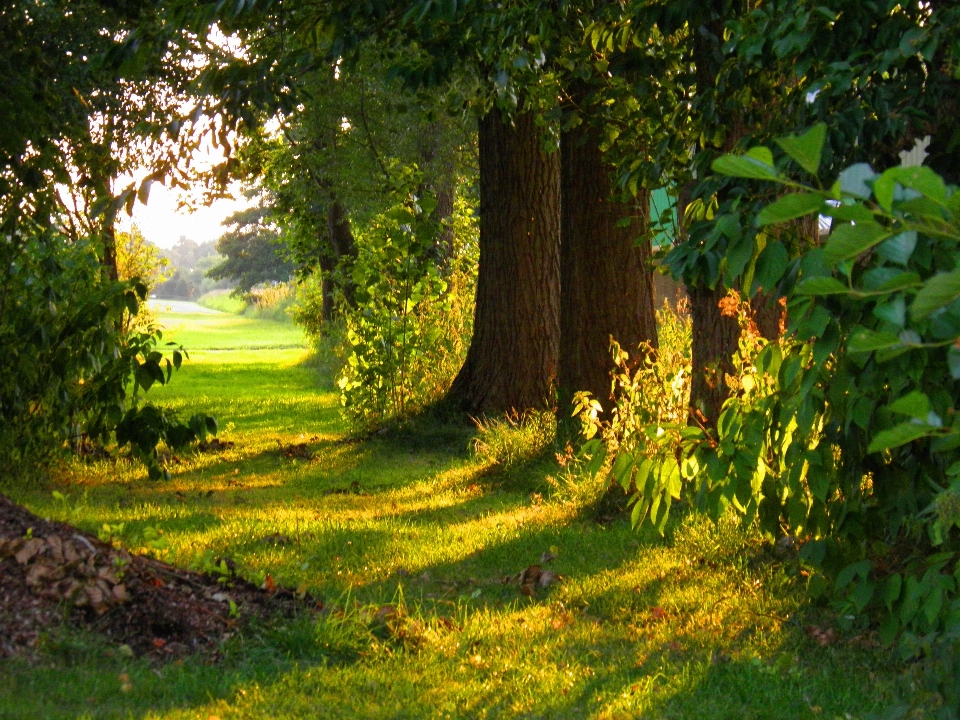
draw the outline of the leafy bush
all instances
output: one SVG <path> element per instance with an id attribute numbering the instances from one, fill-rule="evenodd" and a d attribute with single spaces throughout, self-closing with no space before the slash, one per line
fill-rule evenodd
<path id="1" fill-rule="evenodd" d="M 66 448 L 78 446 L 84 439 L 106 442 L 115 431 L 121 445 L 136 436 L 136 455 L 146 462 L 153 478 L 161 473 L 155 447 L 162 440 L 174 446 L 195 438 L 194 425 L 202 432 L 215 429 L 214 421 L 201 416 L 185 426 L 150 404 L 139 406 L 138 391 L 146 391 L 155 383 L 165 384 L 184 358 L 180 349 L 174 349 L 167 359 L 159 349 L 162 333 L 151 323 L 141 328 L 134 322 L 124 325 L 125 319 L 137 316 L 148 289 L 139 279 L 115 282 L 105 279 L 92 244 L 70 242 L 50 229 L 32 236 L 8 236 L 0 245 L 4 272 L 0 294 L 0 392 L 0 465 L 20 474 L 51 460 Z"/>
<path id="2" fill-rule="evenodd" d="M 323 316 L 323 286 L 322 275 L 318 272 L 314 272 L 302 279 L 296 286 L 294 301 L 290 308 L 290 315 L 295 323 L 299 325 L 311 342 L 315 346 L 321 341 L 327 328 Z"/>
<path id="3" fill-rule="evenodd" d="M 271 320 L 281 322 L 290 321 L 296 296 L 295 288 L 289 283 L 284 282 L 252 289 L 245 296 L 249 303 L 244 314 L 253 318 Z"/>
<path id="4" fill-rule="evenodd" d="M 879 174 L 863 163 L 846 169 L 828 189 L 816 179 L 825 133 L 820 125 L 802 136 L 780 139 L 777 159 L 770 148 L 756 147 L 743 156 L 722 156 L 713 165 L 715 172 L 750 181 L 772 181 L 793 190 L 756 212 L 743 202 L 740 216 L 717 214 L 717 226 L 763 227 L 813 214 L 830 216 L 834 227 L 824 245 L 804 252 L 773 277 L 788 298 L 789 330 L 778 343 L 756 344 L 756 352 L 740 361 L 739 377 L 727 379 L 732 392 L 717 423 L 716 436 L 696 428 L 679 429 L 677 438 L 647 433 L 641 452 L 614 447 L 613 475 L 633 475 L 638 503 L 653 495 L 688 498 L 719 518 L 730 509 L 771 536 L 787 535 L 799 549 L 811 595 L 831 598 L 846 624 L 878 621 L 883 642 L 899 642 L 906 657 L 931 648 L 942 650 L 960 637 L 960 413 L 960 193 L 926 167 L 895 167 Z M 798 183 L 783 170 L 799 166 L 814 178 L 814 184 Z M 664 458 L 657 472 L 647 460 L 653 453 Z"/>
<path id="5" fill-rule="evenodd" d="M 456 269 L 444 278 L 432 252 L 440 225 L 430 219 L 429 198 L 418 204 L 407 199 L 375 219 L 358 239 L 358 255 L 350 272 L 355 288 L 355 306 L 345 306 L 343 313 L 349 353 L 338 381 L 346 414 L 362 424 L 378 424 L 390 419 L 403 419 L 442 396 L 461 364 L 469 341 L 473 284 L 469 273 Z"/>

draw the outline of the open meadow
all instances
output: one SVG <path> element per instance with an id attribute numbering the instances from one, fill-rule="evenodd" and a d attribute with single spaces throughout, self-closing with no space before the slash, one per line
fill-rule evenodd
<path id="1" fill-rule="evenodd" d="M 0 718 L 480 718 L 865 718 L 879 716 L 916 688 L 914 676 L 871 633 L 835 630 L 830 614 L 805 602 L 802 579 L 792 575 L 790 559 L 731 521 L 716 525 L 690 511 L 677 510 L 662 538 L 649 525 L 635 533 L 627 517 L 598 502 L 596 488 L 574 485 L 549 441 L 539 455 L 503 468 L 473 449 L 476 428 L 417 418 L 403 429 L 369 435 L 354 433 L 340 415 L 339 396 L 330 379 L 319 374 L 296 326 L 227 314 L 164 312 L 164 339 L 184 344 L 191 355 L 169 385 L 151 391 L 152 400 L 188 413 L 203 411 L 217 416 L 223 447 L 216 451 L 190 450 L 168 459 L 169 480 L 148 481 L 142 466 L 125 460 L 76 461 L 47 485 L 10 487 L 9 496 L 43 517 L 66 521 L 130 549 L 185 567 L 210 569 L 213 559 L 228 558 L 253 583 L 290 587 L 317 600 L 296 619 L 253 624 L 227 641 L 216 658 L 190 656 L 166 662 L 136 656 L 91 634 L 65 630 L 47 634 L 33 659 L 5 660 L 0 671 Z M 915 711 L 924 717 L 921 693 Z"/>

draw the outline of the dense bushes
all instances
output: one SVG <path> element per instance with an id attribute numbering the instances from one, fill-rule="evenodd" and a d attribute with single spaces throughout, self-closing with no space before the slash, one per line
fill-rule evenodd
<path id="1" fill-rule="evenodd" d="M 469 340 L 473 292 L 472 275 L 456 266 L 444 274 L 433 252 L 440 225 L 431 216 L 429 200 L 419 203 L 405 200 L 374 219 L 358 243 L 358 254 L 349 271 L 354 288 L 354 305 L 345 305 L 343 318 L 349 351 L 338 381 L 345 410 L 356 421 L 368 424 L 405 418 L 443 395 L 463 360 Z"/>
<path id="2" fill-rule="evenodd" d="M 161 440 L 179 446 L 216 427 L 212 420 L 201 416 L 185 425 L 151 405 L 139 406 L 138 393 L 157 383 L 164 384 L 183 359 L 180 350 L 173 350 L 169 359 L 160 352 L 161 333 L 154 325 L 134 323 L 148 288 L 138 279 L 116 282 L 108 281 L 92 246 L 84 242 L 72 243 L 51 229 L 28 237 L 7 237 L 0 245 L 3 274 L 0 287 L 0 430 L 0 465 L 17 475 L 50 461 L 66 448 L 79 449 L 89 442 L 107 441 L 115 432 L 121 445 L 130 443 L 136 456 L 145 461 L 153 477 L 161 473 L 155 448 Z"/>
<path id="3" fill-rule="evenodd" d="M 714 432 L 656 418 L 641 400 L 646 392 L 661 396 L 664 385 L 657 374 L 620 375 L 620 407 L 613 423 L 603 428 L 611 475 L 633 493 L 635 522 L 648 518 L 662 528 L 670 501 L 681 497 L 719 517 L 732 508 L 748 523 L 757 520 L 766 534 L 799 548 L 799 562 L 812 596 L 830 598 L 847 626 L 877 621 L 883 642 L 898 640 L 905 655 L 951 646 L 960 636 L 960 413 L 960 193 L 927 168 L 894 167 L 879 175 L 863 163 L 846 169 L 827 191 L 816 178 L 823 139 L 822 127 L 808 133 L 779 144 L 784 152 L 776 158 L 769 148 L 758 148 L 743 156 L 725 156 L 713 163 L 716 172 L 739 179 L 719 181 L 731 184 L 767 180 L 794 190 L 766 206 L 742 204 L 714 221 L 717 226 L 762 228 L 817 213 L 832 217 L 833 231 L 823 245 L 804 252 L 783 268 L 779 288 L 788 298 L 789 329 L 778 342 L 767 342 L 745 332 L 735 375 L 724 378 L 731 392 Z M 799 183 L 786 173 L 799 166 L 814 176 L 815 186 Z M 587 447 L 598 469 L 606 453 L 595 442 Z M 640 417 L 637 429 L 621 419 Z M 640 380 L 644 393 L 630 390 Z"/>

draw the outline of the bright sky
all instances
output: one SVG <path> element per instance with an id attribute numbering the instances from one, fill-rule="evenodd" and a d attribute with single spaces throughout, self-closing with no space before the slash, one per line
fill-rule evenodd
<path id="1" fill-rule="evenodd" d="M 234 194 L 239 200 L 220 199 L 208 206 L 198 208 L 194 213 L 177 207 L 181 192 L 155 183 L 151 187 L 147 205 L 136 203 L 132 219 L 122 212 L 118 218 L 119 228 L 125 230 L 135 223 L 146 238 L 161 248 L 169 248 L 175 245 L 182 235 L 198 243 L 217 239 L 227 230 L 220 224 L 228 216 L 249 206 L 249 201 L 245 199 L 237 187 Z"/>

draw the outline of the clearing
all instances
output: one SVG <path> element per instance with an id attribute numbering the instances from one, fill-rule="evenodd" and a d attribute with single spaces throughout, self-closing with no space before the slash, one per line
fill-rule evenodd
<path id="1" fill-rule="evenodd" d="M 313 365 L 296 326 L 179 306 L 162 316 L 166 338 L 185 344 L 191 356 L 169 386 L 150 393 L 153 400 L 190 412 L 204 410 L 220 420 L 222 447 L 215 452 L 190 451 L 170 459 L 171 480 L 150 483 L 143 469 L 124 461 L 77 462 L 46 487 L 9 488 L 10 497 L 43 517 L 73 524 L 120 546 L 189 568 L 210 570 L 216 558 L 230 559 L 239 575 L 257 585 L 283 585 L 319 599 L 321 607 L 293 619 L 256 622 L 224 643 L 216 661 L 197 655 L 164 662 L 66 626 L 43 637 L 33 658 L 1 661 L 0 717 L 276 718 L 329 717 L 428 717 L 863 718 L 894 703 L 913 678 L 867 633 L 841 633 L 826 615 L 803 606 L 802 578 L 791 577 L 770 546 L 727 521 L 717 525 L 678 510 L 663 539 L 650 529 L 636 534 L 623 516 L 605 517 L 595 502 L 596 493 L 568 483 L 550 445 L 540 458 L 504 470 L 472 452 L 473 428 L 421 421 L 404 430 L 368 436 L 354 434 L 339 414 L 338 393 Z"/>

